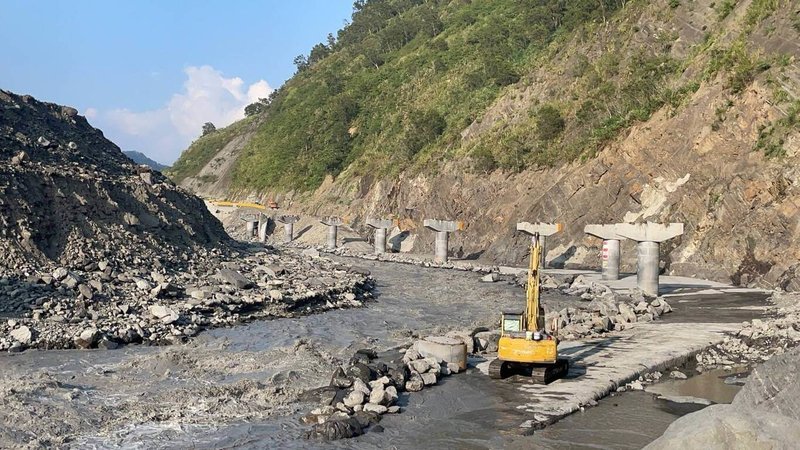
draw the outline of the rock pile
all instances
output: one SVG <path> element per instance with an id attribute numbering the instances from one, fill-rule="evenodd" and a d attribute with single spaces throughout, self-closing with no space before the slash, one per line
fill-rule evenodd
<path id="1" fill-rule="evenodd" d="M 221 225 L 203 206 L 203 202 L 179 188 L 161 174 L 143 166 L 136 165 L 72 108 L 38 101 L 30 97 L 0 91 L 0 278 L 20 273 L 23 277 L 47 271 L 51 273 L 60 266 L 74 272 L 105 260 L 116 268 L 152 265 L 169 267 L 183 264 L 202 248 L 223 247 L 230 241 Z"/>
<path id="2" fill-rule="evenodd" d="M 329 385 L 306 392 L 300 399 L 320 404 L 302 419 L 304 423 L 314 424 L 304 437 L 311 439 L 332 440 L 355 437 L 367 431 L 383 431 L 379 423 L 383 414 L 401 413 L 401 407 L 396 404 L 404 392 L 418 392 L 429 386 L 435 385 L 442 377 L 463 371 L 465 367 L 458 363 L 450 362 L 431 356 L 423 356 L 427 352 L 418 350 L 419 343 L 414 344 L 400 356 L 387 363 L 381 362 L 373 349 L 358 350 L 346 366 L 339 367 L 333 374 Z"/>
<path id="3" fill-rule="evenodd" d="M 26 278 L 0 278 L 0 295 L 14 299 L 10 319 L 0 322 L 0 350 L 20 351 L 26 348 L 111 348 L 130 343 L 167 344 L 181 341 L 205 329 L 226 326 L 259 318 L 283 317 L 341 307 L 360 306 L 362 301 L 371 297 L 372 280 L 369 275 L 323 258 L 312 258 L 288 249 L 278 254 L 257 247 L 230 254 L 212 250 L 189 261 L 187 270 L 178 271 L 144 266 L 138 269 L 121 267 L 105 260 L 76 269 L 58 268 L 49 273 L 33 275 Z"/>
<path id="4" fill-rule="evenodd" d="M 322 258 L 312 258 L 292 250 L 279 253 L 270 250 L 249 248 L 231 240 L 200 199 L 186 192 L 159 173 L 135 164 L 73 109 L 0 90 L 0 318 L 0 350 L 20 351 L 26 348 L 110 348 L 129 343 L 161 344 L 180 341 L 202 330 L 264 317 L 282 317 L 330 308 L 359 305 L 368 296 L 371 282 L 368 276 Z"/>
<path id="5" fill-rule="evenodd" d="M 696 355 L 699 370 L 706 370 L 721 366 L 726 367 L 737 365 L 750 365 L 764 362 L 768 360 L 774 355 L 783 353 L 800 344 L 800 294 L 793 293 L 775 292 L 770 298 L 770 302 L 775 305 L 771 316 L 763 319 L 755 319 L 749 322 L 745 322 L 739 330 L 719 344 L 711 347 Z"/>
<path id="6" fill-rule="evenodd" d="M 639 322 L 650 322 L 672 311 L 671 306 L 662 298 L 647 298 L 636 289 L 626 295 L 617 294 L 605 285 L 587 280 L 582 275 L 574 276 L 570 275 L 556 276 L 545 275 L 542 280 L 543 290 L 556 290 L 565 295 L 580 297 L 586 304 L 577 308 L 566 308 L 546 314 L 546 322 L 550 331 L 552 331 L 552 323 L 556 322 L 560 339 L 569 340 L 599 334 L 614 330 L 622 330 L 629 324 Z M 524 284 L 526 280 L 518 278 L 518 283 Z"/>

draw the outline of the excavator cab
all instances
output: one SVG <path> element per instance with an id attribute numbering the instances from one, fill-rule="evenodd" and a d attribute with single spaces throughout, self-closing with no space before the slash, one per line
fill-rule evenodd
<path id="1" fill-rule="evenodd" d="M 526 310 L 522 312 L 502 312 L 501 317 L 501 335 L 498 345 L 498 357 L 490 363 L 489 374 L 492 378 L 501 379 L 517 373 L 530 375 L 536 382 L 546 384 L 565 375 L 568 370 L 568 360 L 558 358 L 558 339 L 545 329 L 544 318 L 544 311 L 540 304 L 540 294 L 539 271 L 541 247 L 538 235 L 534 235 L 531 246 L 531 260 L 528 274 Z"/>

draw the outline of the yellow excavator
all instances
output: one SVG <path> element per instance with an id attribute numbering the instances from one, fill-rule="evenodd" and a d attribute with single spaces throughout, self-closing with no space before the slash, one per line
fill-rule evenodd
<path id="1" fill-rule="evenodd" d="M 526 309 L 522 312 L 503 312 L 501 316 L 501 335 L 498 346 L 498 357 L 488 365 L 490 378 L 502 379 L 515 374 L 529 375 L 536 383 L 547 384 L 566 375 L 569 367 L 569 361 L 558 357 L 558 340 L 556 336 L 546 331 L 544 310 L 540 302 L 540 261 L 542 250 L 541 241 L 538 232 L 532 236 L 527 286 L 527 300 Z M 553 333 L 557 332 L 554 324 Z"/>

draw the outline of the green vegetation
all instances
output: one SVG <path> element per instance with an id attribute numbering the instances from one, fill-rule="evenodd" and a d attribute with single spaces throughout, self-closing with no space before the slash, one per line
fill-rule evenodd
<path id="1" fill-rule="evenodd" d="M 770 68 L 770 63 L 766 60 L 753 55 L 749 52 L 743 39 L 739 39 L 728 48 L 711 48 L 711 60 L 706 71 L 706 79 L 710 79 L 720 71 L 724 71 L 729 74 L 725 87 L 729 89 L 735 94 L 742 92 L 755 78 L 758 74 L 767 70 Z"/>
<path id="2" fill-rule="evenodd" d="M 779 158 L 785 156 L 786 152 L 784 145 L 786 137 L 791 133 L 800 130 L 800 100 L 791 103 L 786 110 L 786 115 L 778 120 L 761 129 L 754 149 L 763 151 L 768 158 Z"/>
<path id="3" fill-rule="evenodd" d="M 674 115 L 704 83 L 721 79 L 730 98 L 740 95 L 762 72 L 791 64 L 788 55 L 770 59 L 749 50 L 749 35 L 783 5 L 781 0 L 751 0 L 743 17 L 735 19 L 741 35 L 732 42 L 709 28 L 703 41 L 688 49 L 673 50 L 681 35 L 667 26 L 655 32 L 639 26 L 654 18 L 636 16 L 652 9 L 645 0 L 356 0 L 351 23 L 295 60 L 298 72 L 278 90 L 246 108 L 246 120 L 199 138 L 181 157 L 169 174 L 177 181 L 194 175 L 247 124 L 261 116 L 253 137 L 238 157 L 232 176 L 233 188 L 307 191 L 318 187 L 326 177 L 381 177 L 406 171 L 436 171 L 445 160 L 465 159 L 477 173 L 551 166 L 593 156 L 632 126 L 649 119 L 657 111 Z M 779 156 L 788 122 L 764 128 L 758 146 L 771 156 Z M 694 6 L 679 0 L 664 0 L 664 20 Z M 711 6 L 722 21 L 737 8 L 737 0 L 725 0 Z M 731 103 L 718 109 L 712 128 L 719 129 Z M 787 93 L 772 85 L 777 100 L 787 101 Z M 507 121 L 500 112 L 513 111 Z M 592 46 L 593 39 L 602 39 L 602 45 Z"/>
<path id="4" fill-rule="evenodd" d="M 269 117 L 240 157 L 234 176 L 234 183 L 246 187 L 314 189 L 329 175 L 337 176 L 348 166 L 354 175 L 393 173 L 408 167 L 427 166 L 459 147 L 461 131 L 480 116 L 508 85 L 518 83 L 530 66 L 547 52 L 550 42 L 588 24 L 605 21 L 624 5 L 624 0 L 579 0 L 567 2 L 556 0 L 507 0 L 471 2 L 435 0 L 360 0 L 355 3 L 352 22 L 325 43 L 315 46 L 309 55 L 296 58 L 298 73 L 275 93 L 265 110 Z M 557 126 L 544 132 L 547 142 L 558 141 L 558 121 L 541 126 Z M 528 161 L 520 156 L 517 160 L 524 166 Z M 504 139 L 512 146 L 514 136 Z"/>
<path id="5" fill-rule="evenodd" d="M 177 183 L 188 177 L 197 175 L 202 168 L 226 145 L 233 139 L 241 134 L 243 129 L 250 123 L 251 119 L 245 119 L 222 129 L 216 129 L 212 132 L 205 134 L 192 143 L 190 147 L 182 153 L 180 157 L 170 169 L 165 173 Z"/>
<path id="6" fill-rule="evenodd" d="M 731 12 L 735 9 L 737 0 L 723 0 L 717 7 L 717 12 L 719 20 L 723 20 L 729 16 Z"/>

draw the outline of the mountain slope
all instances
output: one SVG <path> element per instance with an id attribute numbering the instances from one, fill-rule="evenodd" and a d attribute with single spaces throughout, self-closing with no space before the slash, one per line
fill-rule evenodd
<path id="1" fill-rule="evenodd" d="M 686 222 L 686 235 L 661 246 L 667 270 L 742 283 L 797 288 L 795 274 L 798 251 L 798 115 L 800 111 L 800 16 L 795 3 L 780 0 L 728 1 L 639 1 L 592 3 L 593 9 L 579 19 L 561 14 L 542 40 L 515 41 L 539 23 L 520 13 L 547 2 L 502 1 L 494 2 L 422 2 L 387 19 L 390 24 L 422 8 L 432 8 L 444 29 L 428 38 L 418 36 L 358 69 L 343 65 L 338 86 L 360 86 L 363 94 L 340 114 L 328 115 L 339 104 L 324 93 L 328 66 L 370 57 L 366 43 L 382 31 L 371 30 L 357 47 L 345 39 L 348 28 L 362 26 L 358 14 L 388 2 L 367 2 L 341 34 L 333 52 L 304 68 L 274 97 L 256 134 L 241 144 L 241 155 L 228 173 L 227 196 L 292 197 L 299 210 L 321 214 L 348 214 L 356 225 L 369 215 L 397 214 L 413 229 L 427 216 L 468 219 L 469 230 L 452 238 L 456 253 L 503 261 L 524 260 L 524 238 L 512 232 L 515 220 L 558 220 L 567 224 L 567 232 L 552 242 L 548 257 L 560 264 L 597 264 L 596 242 L 582 235 L 585 223 L 652 220 Z M 486 42 L 513 50 L 500 55 L 514 77 L 497 77 L 487 59 Z M 433 237 L 420 228 L 414 251 L 429 251 Z M 625 266 L 630 269 L 636 257 L 631 243 L 623 246 Z M 323 107 L 311 108 L 313 92 L 325 99 Z M 405 67 L 419 67 L 418 76 L 408 77 Z"/>
<path id="2" fill-rule="evenodd" d="M 140 152 L 136 151 L 124 151 L 122 152 L 137 164 L 141 165 L 145 165 L 156 171 L 163 171 L 170 167 L 157 162 L 151 159 L 144 154 Z"/>

